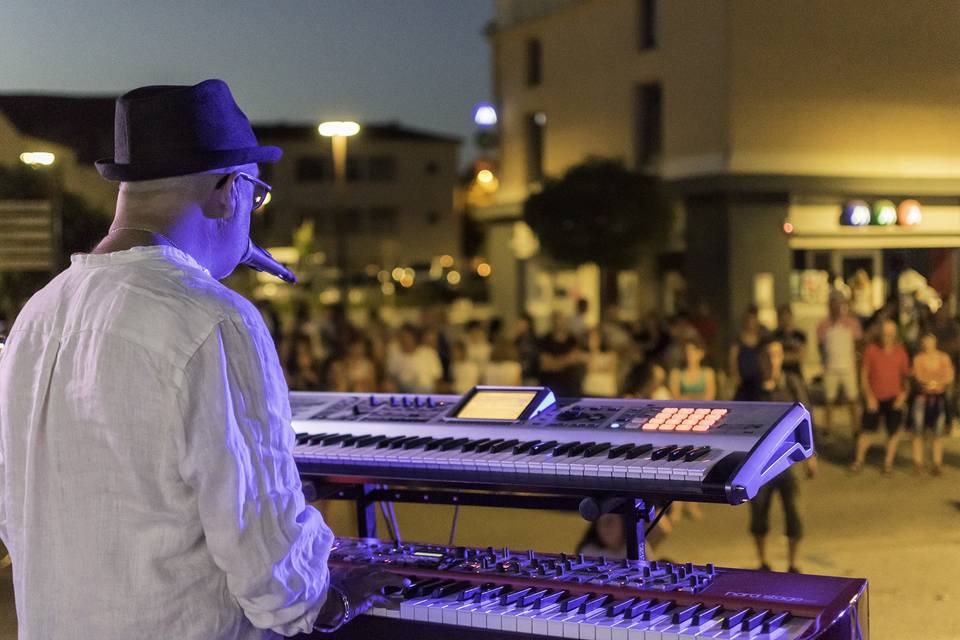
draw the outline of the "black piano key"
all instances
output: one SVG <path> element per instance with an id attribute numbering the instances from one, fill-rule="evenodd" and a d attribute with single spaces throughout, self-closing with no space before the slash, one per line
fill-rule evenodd
<path id="1" fill-rule="evenodd" d="M 748 616 L 742 623 L 742 631 L 752 631 L 762 624 L 765 618 L 770 614 L 770 610 L 762 610 Z"/>
<path id="2" fill-rule="evenodd" d="M 519 444 L 519 439 L 512 439 L 510 440 L 503 441 L 495 445 L 490 448 L 491 453 L 499 453 L 506 450 Z"/>
<path id="3" fill-rule="evenodd" d="M 482 585 L 472 585 L 461 592 L 458 596 L 458 600 L 463 601 L 469 600 L 473 598 L 478 595 L 483 587 Z"/>
<path id="4" fill-rule="evenodd" d="M 772 616 L 763 622 L 761 631 L 764 633 L 771 633 L 781 626 L 790 619 L 791 615 L 789 612 L 782 612 Z"/>
<path id="5" fill-rule="evenodd" d="M 750 614 L 752 610 L 748 608 L 745 608 L 727 615 L 723 620 L 722 625 L 723 629 L 733 629 L 740 625 L 746 616 Z"/>
<path id="6" fill-rule="evenodd" d="M 526 607 L 533 605 L 536 603 L 550 592 L 548 589 L 537 589 L 539 590 L 532 591 L 523 596 L 522 597 L 519 606 Z"/>
<path id="7" fill-rule="evenodd" d="M 529 451 L 529 455 L 535 455 L 547 452 L 557 447 L 560 443 L 555 440 L 551 440 L 546 442 L 542 442 L 531 447 Z"/>
<path id="8" fill-rule="evenodd" d="M 635 459 L 649 452 L 653 449 L 653 444 L 642 444 L 640 445 L 636 445 L 624 455 L 628 459 Z"/>
<path id="9" fill-rule="evenodd" d="M 538 599 L 534 605 L 535 609 L 543 609 L 556 603 L 568 595 L 568 591 L 560 590 L 548 594 Z"/>
<path id="10" fill-rule="evenodd" d="M 592 457 L 600 454 L 606 451 L 612 447 L 612 443 L 607 442 L 605 443 L 600 443 L 589 448 L 585 451 L 584 456 L 587 457 Z"/>
<path id="11" fill-rule="evenodd" d="M 627 443 L 629 444 L 624 444 L 611 449 L 608 454 L 608 458 L 613 459 L 624 455 L 634 448 L 633 444 Z"/>
<path id="12" fill-rule="evenodd" d="M 540 440 L 533 440 L 531 441 L 523 442 L 519 444 L 515 447 L 513 452 L 517 455 L 522 454 L 530 450 L 534 446 L 540 443 Z"/>
<path id="13" fill-rule="evenodd" d="M 639 617 L 645 611 L 655 604 L 655 601 L 651 599 L 643 599 L 635 602 L 628 606 L 624 612 L 625 619 L 633 619 Z"/>
<path id="14" fill-rule="evenodd" d="M 683 457 L 693 449 L 693 445 L 686 445 L 673 450 L 667 456 L 667 460 L 672 461 L 678 460 L 679 458 Z"/>
<path id="15" fill-rule="evenodd" d="M 326 446 L 339 443 L 350 436 L 347 434 L 335 434 L 327 437 L 322 440 L 322 445 Z"/>
<path id="16" fill-rule="evenodd" d="M 641 613 L 641 620 L 648 621 L 664 614 L 672 607 L 672 602 L 668 601 L 664 601 L 651 606 Z"/>
<path id="17" fill-rule="evenodd" d="M 634 603 L 638 599 L 634 598 L 627 598 L 627 599 L 615 601 L 607 605 L 607 609 L 606 613 L 608 617 L 614 617 L 624 613 L 626 609 Z"/>
<path id="18" fill-rule="evenodd" d="M 476 452 L 481 453 L 492 449 L 492 447 L 504 442 L 503 438 L 499 439 L 490 440 L 476 447 Z"/>
<path id="19" fill-rule="evenodd" d="M 428 444 L 434 440 L 434 438 L 426 436 L 421 436 L 410 440 L 403 444 L 403 449 L 408 450 L 422 447 L 427 444 Z"/>
<path id="20" fill-rule="evenodd" d="M 432 597 L 439 598 L 443 598 L 471 587 L 471 583 L 464 581 L 451 581 L 451 582 L 434 590 Z"/>
<path id="21" fill-rule="evenodd" d="M 477 598 L 481 601 L 491 600 L 497 598 L 502 594 L 509 591 L 509 587 L 502 585 L 496 585 L 483 590 L 482 589 Z"/>
<path id="22" fill-rule="evenodd" d="M 685 461 L 690 462 L 695 460 L 701 457 L 710 451 L 710 446 L 702 446 L 693 449 L 686 454 L 684 458 Z"/>
<path id="23" fill-rule="evenodd" d="M 390 449 L 398 449 L 404 447 L 405 444 L 410 441 L 415 440 L 419 437 L 416 436 L 404 436 L 392 442 L 389 446 Z"/>
<path id="24" fill-rule="evenodd" d="M 582 605 L 589 599 L 593 597 L 593 594 L 576 594 L 568 597 L 560 602 L 560 608 L 562 612 L 566 612 L 577 611 L 581 605 Z"/>
<path id="25" fill-rule="evenodd" d="M 579 613 L 584 614 L 589 613 L 595 610 L 604 607 L 612 598 L 607 594 L 601 594 L 589 599 L 580 607 Z"/>
<path id="26" fill-rule="evenodd" d="M 581 443 L 578 441 L 574 441 L 559 445 L 553 451 L 553 456 L 561 456 L 566 454 L 573 448 L 579 445 Z"/>
<path id="27" fill-rule="evenodd" d="M 408 598 L 420 595 L 417 590 L 421 587 L 430 584 L 440 582 L 435 578 L 424 578 L 415 580 L 408 586 L 403 589 L 403 596 Z"/>
<path id="28" fill-rule="evenodd" d="M 578 444 L 572 448 L 567 453 L 568 457 L 578 457 L 583 455 L 585 451 L 594 446 L 596 443 L 591 441 L 591 442 L 582 443 Z"/>
<path id="29" fill-rule="evenodd" d="M 384 439 L 377 444 L 377 448 L 380 449 L 391 447 L 392 449 L 392 445 L 398 441 L 406 438 L 406 436 L 395 436 Z"/>
<path id="30" fill-rule="evenodd" d="M 384 435 L 370 435 L 364 437 L 357 441 L 356 445 L 358 448 L 362 448 L 374 445 L 386 439 L 388 437 Z"/>
<path id="31" fill-rule="evenodd" d="M 500 597 L 500 605 L 506 605 L 513 604 L 531 592 L 532 588 L 522 588 L 511 592 Z"/>
<path id="32" fill-rule="evenodd" d="M 313 435 L 306 433 L 296 433 L 295 436 L 295 442 L 298 444 L 303 444 L 307 442 Z"/>
<path id="33" fill-rule="evenodd" d="M 351 447 L 355 445 L 363 436 L 359 435 L 352 435 L 346 438 L 340 442 L 343 447 Z"/>
<path id="34" fill-rule="evenodd" d="M 309 437 L 306 442 L 310 445 L 314 445 L 319 444 L 321 441 L 332 434 L 322 433 L 320 434 L 316 434 Z"/>
<path id="35" fill-rule="evenodd" d="M 469 440 L 461 446 L 461 452 L 469 452 L 477 449 L 477 447 L 485 444 L 491 441 L 489 438 L 484 438 L 480 439 L 474 440 Z"/>
<path id="36" fill-rule="evenodd" d="M 445 437 L 443 438 L 435 439 L 428 443 L 425 448 L 427 451 L 438 449 L 450 442 L 453 441 L 453 437 Z"/>
<path id="37" fill-rule="evenodd" d="M 702 608 L 700 603 L 684 607 L 674 612 L 672 619 L 673 624 L 681 624 L 689 620 L 691 620 L 698 610 Z"/>
<path id="38" fill-rule="evenodd" d="M 672 444 L 657 449 L 652 452 L 651 457 L 652 460 L 658 460 L 666 457 L 669 453 L 677 448 L 678 445 Z"/>
<path id="39" fill-rule="evenodd" d="M 694 615 L 692 619 L 692 624 L 699 626 L 715 617 L 719 613 L 723 610 L 721 605 L 715 605 L 698 610 Z"/>
<path id="40" fill-rule="evenodd" d="M 455 439 L 452 439 L 448 442 L 440 446 L 440 451 L 449 451 L 458 448 L 460 448 L 470 441 L 468 438 L 459 438 Z"/>

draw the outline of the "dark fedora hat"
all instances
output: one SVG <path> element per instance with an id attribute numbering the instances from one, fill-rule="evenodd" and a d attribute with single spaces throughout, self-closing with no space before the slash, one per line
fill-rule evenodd
<path id="1" fill-rule="evenodd" d="M 128 92 L 117 99 L 115 114 L 115 157 L 96 161 L 96 167 L 100 174 L 109 180 L 126 181 L 146 180 L 183 175 L 244 164 L 277 161 L 282 155 L 281 149 L 271 146 L 259 146 L 249 121 L 236 103 L 226 83 L 217 79 L 211 79 L 192 86 L 159 85 L 142 87 Z"/>

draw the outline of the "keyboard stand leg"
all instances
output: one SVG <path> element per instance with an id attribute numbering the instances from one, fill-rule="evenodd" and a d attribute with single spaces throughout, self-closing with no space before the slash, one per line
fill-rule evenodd
<path id="1" fill-rule="evenodd" d="M 360 487 L 361 494 L 356 501 L 357 527 L 358 537 L 364 538 L 369 537 L 376 537 L 376 503 L 369 499 L 369 494 L 376 486 L 365 484 Z"/>
<path id="2" fill-rule="evenodd" d="M 625 503 L 622 514 L 624 522 L 627 560 L 645 560 L 645 528 L 652 517 L 652 507 L 648 507 L 643 499 L 635 499 Z"/>

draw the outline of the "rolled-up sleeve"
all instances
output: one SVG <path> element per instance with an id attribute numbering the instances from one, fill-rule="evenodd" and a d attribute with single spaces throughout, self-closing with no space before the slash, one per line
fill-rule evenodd
<path id="1" fill-rule="evenodd" d="M 186 365 L 179 395 L 184 425 L 180 471 L 186 483 L 194 490 L 207 545 L 216 564 L 225 572 L 228 588 L 253 625 L 287 635 L 310 631 L 325 597 L 329 579 L 327 561 L 334 537 L 318 510 L 305 504 L 292 454 L 293 438 L 287 389 L 273 345 L 261 320 L 230 318 L 217 324 Z"/>

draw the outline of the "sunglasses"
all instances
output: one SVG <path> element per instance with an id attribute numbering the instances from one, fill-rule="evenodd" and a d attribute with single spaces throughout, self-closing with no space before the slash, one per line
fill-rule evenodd
<path id="1" fill-rule="evenodd" d="M 261 207 L 265 202 L 268 194 L 272 189 L 270 185 L 253 176 L 243 172 L 236 172 L 237 177 L 242 178 L 250 182 L 253 186 L 253 192 L 252 207 L 251 211 L 255 211 Z M 226 174 L 216 183 L 216 188 L 219 189 L 223 187 L 231 174 Z"/>

